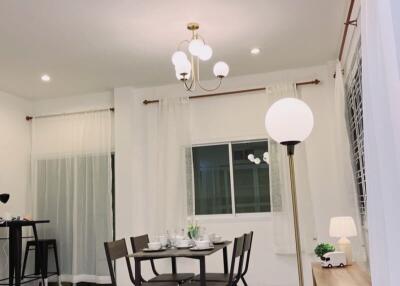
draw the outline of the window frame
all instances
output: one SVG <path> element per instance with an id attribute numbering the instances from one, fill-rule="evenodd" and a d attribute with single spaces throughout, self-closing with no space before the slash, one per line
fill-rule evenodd
<path id="1" fill-rule="evenodd" d="M 234 174 L 233 163 L 232 144 L 250 143 L 266 141 L 268 145 L 268 138 L 264 137 L 264 138 L 249 139 L 237 140 L 231 140 L 215 142 L 207 143 L 200 143 L 192 144 L 191 149 L 193 159 L 193 148 L 199 147 L 203 147 L 224 145 L 228 145 L 229 159 L 230 180 L 231 190 L 230 189 L 231 197 L 231 203 L 232 213 L 226 214 L 202 214 L 200 215 L 196 214 L 195 186 L 194 171 L 194 165 L 193 162 L 191 168 L 192 174 L 192 182 L 193 212 L 192 216 L 199 220 L 203 221 L 210 220 L 218 220 L 225 221 L 228 219 L 235 219 L 239 218 L 245 221 L 249 219 L 253 220 L 258 219 L 263 220 L 271 217 L 272 207 L 269 212 L 260 212 L 238 213 L 236 212 L 235 197 Z M 271 191 L 269 186 L 268 190 L 270 199 L 271 199 Z"/>

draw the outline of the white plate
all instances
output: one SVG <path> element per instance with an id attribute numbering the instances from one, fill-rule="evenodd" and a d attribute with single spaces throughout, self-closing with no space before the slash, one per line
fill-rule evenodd
<path id="1" fill-rule="evenodd" d="M 156 252 L 165 251 L 166 249 L 167 248 L 155 249 L 144 248 L 143 251 L 146 252 Z"/>
<path id="2" fill-rule="evenodd" d="M 188 249 L 194 247 L 191 245 L 187 245 L 189 246 L 176 246 L 177 249 Z"/>
<path id="3" fill-rule="evenodd" d="M 205 251 L 215 249 L 213 248 L 215 247 L 211 246 L 206 248 L 202 248 L 194 247 L 190 248 L 191 251 Z"/>
<path id="4" fill-rule="evenodd" d="M 224 241 L 220 241 L 218 242 L 214 242 L 212 243 L 216 245 L 220 244 L 224 244 L 226 242 Z"/>

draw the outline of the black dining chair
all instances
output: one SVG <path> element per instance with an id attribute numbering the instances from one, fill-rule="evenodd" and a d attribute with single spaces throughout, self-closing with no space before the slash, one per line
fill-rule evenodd
<path id="1" fill-rule="evenodd" d="M 236 286 L 239 281 L 241 277 L 243 261 L 243 257 L 245 240 L 245 235 L 235 238 L 233 247 L 231 264 L 230 268 L 230 272 L 226 274 L 224 273 L 206 273 L 206 280 L 208 286 Z M 200 275 L 197 275 L 193 281 L 185 283 L 183 286 L 200 286 Z M 236 263 L 239 258 L 239 262 L 236 268 Z"/>
<path id="2" fill-rule="evenodd" d="M 248 285 L 244 277 L 247 273 L 249 268 L 250 256 L 252 247 L 253 237 L 254 232 L 252 231 L 245 235 L 245 240 L 243 252 L 243 255 L 246 255 L 246 260 L 244 269 L 241 275 L 241 279 L 244 285 L 246 286 Z"/>
<path id="3" fill-rule="evenodd" d="M 180 283 L 180 284 L 192 279 L 194 277 L 194 273 L 164 273 L 160 274 L 156 269 L 154 259 L 150 259 L 151 268 L 155 276 L 147 281 L 152 282 L 170 282 L 172 281 Z M 148 246 L 149 240 L 148 234 L 130 238 L 131 242 L 132 249 L 134 253 L 141 251 Z M 172 266 L 173 269 L 176 269 L 176 258 L 171 258 Z"/>
<path id="4" fill-rule="evenodd" d="M 114 269 L 113 264 L 117 259 L 125 258 L 128 269 L 129 276 L 132 283 L 135 285 L 135 279 L 133 274 L 129 256 L 128 257 L 128 253 L 125 239 L 109 242 L 104 243 L 105 250 L 108 266 L 111 278 L 111 286 L 117 286 L 116 277 Z M 179 284 L 175 282 L 144 282 L 140 285 L 147 286 L 176 286 Z"/>

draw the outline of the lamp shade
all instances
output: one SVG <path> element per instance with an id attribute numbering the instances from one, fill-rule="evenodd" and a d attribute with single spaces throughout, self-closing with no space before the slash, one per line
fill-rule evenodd
<path id="1" fill-rule="evenodd" d="M 10 195 L 6 193 L 2 194 L 0 194 L 0 201 L 5 204 L 6 203 L 8 202 Z"/>
<path id="2" fill-rule="evenodd" d="M 356 228 L 355 223 L 352 217 L 346 216 L 342 216 L 344 217 L 333 217 L 330 219 L 330 223 L 329 234 L 331 237 L 340 237 L 338 238 L 347 237 L 352 237 L 357 236 L 357 232 Z"/>
<path id="3" fill-rule="evenodd" d="M 273 103 L 267 112 L 265 118 L 265 125 L 267 132 L 271 138 L 280 143 L 289 142 L 302 142 L 309 136 L 312 130 L 314 121 L 313 118 L 313 113 L 306 103 L 301 100 L 294 98 L 284 98 Z"/>
<path id="4" fill-rule="evenodd" d="M 219 61 L 214 66 L 213 71 L 215 76 L 218 77 L 222 78 L 227 76 L 229 72 L 229 67 L 225 62 Z"/>

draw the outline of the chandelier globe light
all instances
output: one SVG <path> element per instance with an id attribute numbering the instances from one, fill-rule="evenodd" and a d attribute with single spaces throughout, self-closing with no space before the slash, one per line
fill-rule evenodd
<path id="1" fill-rule="evenodd" d="M 229 74 L 229 67 L 224 61 L 219 61 L 214 65 L 213 72 L 218 81 L 217 87 L 211 88 L 206 88 L 201 85 L 200 78 L 200 61 L 207 61 L 211 59 L 213 54 L 213 50 L 198 33 L 199 24 L 195 23 L 189 23 L 186 28 L 192 32 L 192 39 L 182 41 L 178 46 L 177 51 L 174 52 L 171 59 L 175 69 L 176 78 L 183 83 L 187 91 L 195 91 L 197 86 L 205 91 L 213 91 L 217 89 L 221 86 L 222 80 L 224 78 Z M 185 44 L 189 53 L 185 53 L 182 49 Z"/>

